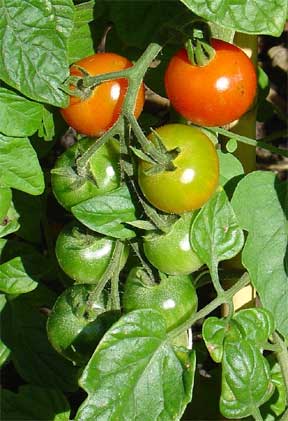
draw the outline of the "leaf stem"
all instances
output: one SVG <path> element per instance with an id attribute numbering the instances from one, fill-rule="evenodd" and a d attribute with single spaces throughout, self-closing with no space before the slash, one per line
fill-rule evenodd
<path id="1" fill-rule="evenodd" d="M 247 272 L 245 272 L 239 280 L 229 289 L 225 290 L 221 293 L 212 301 L 203 308 L 194 314 L 186 321 L 176 328 L 171 331 L 168 335 L 170 338 L 174 338 L 178 336 L 192 326 L 196 321 L 205 317 L 218 307 L 225 303 L 229 303 L 234 295 L 244 287 L 249 284 L 250 280 Z"/>
<path id="2" fill-rule="evenodd" d="M 213 259 L 212 264 L 210 270 L 211 278 L 213 285 L 216 291 L 218 296 L 222 295 L 224 291 L 220 283 L 218 271 L 218 264 Z"/>
<path id="3" fill-rule="evenodd" d="M 120 116 L 116 123 L 104 134 L 98 139 L 88 148 L 82 156 L 78 158 L 77 163 L 77 169 L 79 174 L 81 174 L 81 172 L 86 166 L 89 161 L 96 151 L 115 135 L 117 134 L 119 135 L 122 133 L 124 125 L 123 117 L 121 116 Z"/>
<path id="4" fill-rule="evenodd" d="M 257 407 L 258 408 L 254 408 L 254 410 L 252 414 L 251 414 L 256 421 L 263 421 L 263 417 L 262 416 L 259 408 Z"/>
<path id="5" fill-rule="evenodd" d="M 277 345 L 281 349 L 278 351 L 276 351 L 276 356 L 278 360 L 280 366 L 284 381 L 286 392 L 286 402 L 288 402 L 288 351 L 287 346 L 285 342 L 276 331 L 273 335 L 273 340 L 275 345 Z"/>
<path id="6" fill-rule="evenodd" d="M 264 142 L 260 140 L 256 140 L 245 136 L 240 135 L 219 127 L 208 127 L 207 130 L 217 134 L 221 134 L 229 138 L 232 138 L 240 142 L 253 146 L 257 147 L 261 147 L 262 149 L 269 150 L 270 152 L 278 154 L 283 156 L 288 157 L 288 151 L 281 148 L 278 148 L 274 146 Z"/>

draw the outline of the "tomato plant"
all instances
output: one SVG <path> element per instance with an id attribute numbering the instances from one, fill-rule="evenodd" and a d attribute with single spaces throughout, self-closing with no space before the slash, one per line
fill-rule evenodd
<path id="1" fill-rule="evenodd" d="M 103 1 L 90 0 L 0 1 L 0 313 L 1 417 L 6 420 L 140 421 L 219 419 L 253 419 L 257 421 L 288 421 L 288 366 L 287 199 L 287 124 L 284 105 L 287 101 L 285 64 L 286 0 L 249 0 L 217 2 L 189 0 Z M 255 95 L 257 65 L 259 95 Z M 250 51 L 251 60 L 242 51 Z"/>
<path id="2" fill-rule="evenodd" d="M 168 124 L 157 129 L 156 132 L 160 135 L 164 145 L 169 150 L 179 148 L 180 152 L 173 162 L 176 168 L 172 171 L 166 171 L 155 174 L 147 174 L 147 171 L 152 165 L 144 161 L 140 161 L 139 165 L 138 178 L 140 187 L 146 198 L 157 208 L 163 211 L 171 213 L 181 213 L 194 210 L 200 208 L 211 196 L 215 191 L 218 185 L 219 169 L 218 157 L 214 146 L 210 139 L 200 130 L 196 128 L 180 124 Z"/>
<path id="3" fill-rule="evenodd" d="M 115 241 L 114 239 L 92 233 L 85 227 L 78 223 L 73 221 L 64 227 L 57 238 L 55 251 L 60 266 L 66 274 L 78 283 L 90 284 L 97 283 L 105 271 L 112 257 Z M 127 248 L 123 256 L 122 265 L 124 265 L 127 258 Z"/>
<path id="4" fill-rule="evenodd" d="M 167 331 L 171 330 L 187 320 L 192 314 L 196 312 L 198 301 L 196 291 L 193 285 L 191 277 L 187 276 L 167 276 L 163 275 L 159 284 L 153 285 L 145 283 L 145 277 L 140 273 L 144 270 L 136 266 L 130 272 L 125 283 L 123 298 L 122 297 L 124 311 L 128 312 L 138 309 L 152 308 L 160 312 L 163 316 L 166 322 Z"/>
<path id="5" fill-rule="evenodd" d="M 143 242 L 143 247 L 145 255 L 152 265 L 156 267 L 160 271 L 172 275 L 186 275 L 198 270 L 203 264 L 191 246 L 190 241 L 190 232 L 194 214 L 185 214 L 175 222 L 167 234 L 161 233 L 163 234 L 155 233 L 146 235 Z"/>
<path id="6" fill-rule="evenodd" d="M 87 99 L 71 96 L 69 106 L 61 110 L 61 113 L 66 122 L 78 132 L 90 136 L 99 136 L 108 130 L 116 121 L 119 116 L 124 98 L 127 90 L 128 82 L 124 79 L 116 79 L 103 83 L 99 86 L 95 86 Z M 130 68 L 133 64 L 126 58 L 114 53 L 98 53 L 78 61 L 71 67 L 70 72 L 71 76 L 81 76 L 81 68 L 90 74 L 89 75 L 94 76 Z M 137 118 L 140 115 L 144 104 L 144 87 L 142 84 L 136 101 L 134 113 Z"/>
<path id="7" fill-rule="evenodd" d="M 234 45 L 221 40 L 213 39 L 211 44 L 215 51 L 215 55 L 209 63 L 203 66 L 194 65 L 190 63 L 185 49 L 182 49 L 174 55 L 168 65 L 165 75 L 165 85 L 167 94 L 174 108 L 187 119 L 194 123 L 205 126 L 215 126 L 227 124 L 240 118 L 251 106 L 256 94 L 257 78 L 253 64 L 247 56 L 241 49 Z"/>
<path id="8" fill-rule="evenodd" d="M 120 176 L 118 163 L 119 159 L 119 145 L 117 141 L 112 139 L 100 148 L 97 152 L 91 159 L 89 163 L 89 170 L 88 174 L 80 175 L 77 170 L 77 159 L 95 142 L 90 139 L 82 139 L 72 146 L 59 156 L 52 171 L 51 182 L 53 192 L 58 202 L 65 208 L 69 210 L 71 207 L 90 198 L 118 187 L 120 180 Z"/>

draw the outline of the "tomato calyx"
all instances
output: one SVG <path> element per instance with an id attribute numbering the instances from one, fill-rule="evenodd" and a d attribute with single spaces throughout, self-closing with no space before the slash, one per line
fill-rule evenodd
<path id="1" fill-rule="evenodd" d="M 187 54 L 189 62 L 193 65 L 202 67 L 207 65 L 214 57 L 216 53 L 214 49 L 211 44 L 211 33 L 209 25 L 202 21 L 198 21 L 194 23 L 194 27 L 192 37 L 188 39 L 185 43 L 185 47 Z"/>
<path id="2" fill-rule="evenodd" d="M 155 130 L 151 129 L 151 133 L 150 137 L 152 142 L 146 147 L 146 145 L 142 150 L 132 147 L 130 147 L 135 155 L 142 160 L 152 164 L 147 170 L 145 170 L 146 175 L 152 175 L 161 173 L 165 171 L 176 171 L 177 167 L 174 162 L 174 161 L 181 152 L 181 147 L 176 147 L 170 150 L 167 149 L 161 137 Z"/>

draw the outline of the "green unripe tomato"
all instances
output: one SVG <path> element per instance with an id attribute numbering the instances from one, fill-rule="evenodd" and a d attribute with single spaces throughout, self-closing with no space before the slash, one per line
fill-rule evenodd
<path id="1" fill-rule="evenodd" d="M 167 276 L 163 275 L 160 283 L 155 285 L 147 284 L 145 274 L 141 267 L 134 267 L 130 272 L 124 286 L 124 291 L 122 299 L 123 308 L 126 313 L 135 310 L 149 308 L 159 311 L 165 319 L 168 331 L 172 330 L 190 318 L 197 310 L 198 301 L 196 291 L 190 276 L 181 275 L 183 276 Z"/>
<path id="2" fill-rule="evenodd" d="M 55 248 L 56 256 L 60 266 L 64 272 L 78 283 L 92 284 L 96 284 L 104 273 L 112 257 L 115 246 L 115 239 L 97 234 L 91 231 L 87 228 L 79 223 L 74 221 L 66 225 L 60 233 L 57 239 Z M 128 255 L 128 249 L 126 246 L 122 255 L 121 268 L 125 265 Z"/>
<path id="3" fill-rule="evenodd" d="M 89 170 L 86 176 L 77 173 L 77 159 L 96 141 L 92 139 L 83 139 L 79 141 L 62 154 L 57 160 L 54 168 L 51 173 L 51 183 L 53 192 L 57 200 L 65 209 L 70 210 L 72 206 L 95 196 L 112 190 L 119 187 L 120 179 L 119 161 L 120 153 L 119 143 L 113 138 L 98 149 L 98 150 L 91 158 L 89 164 Z"/>
<path id="4" fill-rule="evenodd" d="M 95 349 L 104 334 L 119 317 L 118 312 L 106 311 L 105 306 L 105 298 L 103 294 L 98 300 L 91 303 L 89 301 L 89 295 L 92 285 L 74 285 L 63 292 L 56 301 L 47 322 L 47 331 L 49 340 L 54 349 L 63 356 L 68 359 L 79 365 L 83 365 L 88 361 Z"/>
<path id="5" fill-rule="evenodd" d="M 143 245 L 145 254 L 150 263 L 160 271 L 172 275 L 182 275 L 189 274 L 199 269 L 203 264 L 191 246 L 190 239 L 190 230 L 193 218 L 193 214 L 189 213 L 190 214 L 183 214 L 173 225 L 170 231 L 166 234 L 150 234 L 144 237 Z"/>

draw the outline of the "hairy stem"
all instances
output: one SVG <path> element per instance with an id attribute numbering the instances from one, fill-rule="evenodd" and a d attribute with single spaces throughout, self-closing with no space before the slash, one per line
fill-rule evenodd
<path id="1" fill-rule="evenodd" d="M 277 332 L 276 331 L 273 335 L 273 340 L 275 345 L 276 345 L 281 349 L 277 351 L 276 352 L 276 356 L 280 365 L 285 385 L 286 393 L 286 402 L 288 402 L 288 353 L 287 344 L 285 343 Z"/>
<path id="2" fill-rule="evenodd" d="M 196 321 L 205 317 L 218 307 L 225 303 L 229 303 L 234 295 L 240 290 L 244 287 L 249 284 L 250 280 L 247 271 L 230 289 L 226 290 L 219 294 L 216 298 L 203 308 L 194 314 L 185 322 L 175 329 L 169 332 L 169 337 L 174 338 L 178 336 L 185 331 L 191 327 Z"/>
<path id="3" fill-rule="evenodd" d="M 104 273 L 97 283 L 95 287 L 89 295 L 88 305 L 90 302 L 91 306 L 95 300 L 97 300 L 103 290 L 108 282 L 115 274 L 119 274 L 121 266 L 121 260 L 122 254 L 124 250 L 124 243 L 117 239 L 115 246 L 112 257 Z"/>

